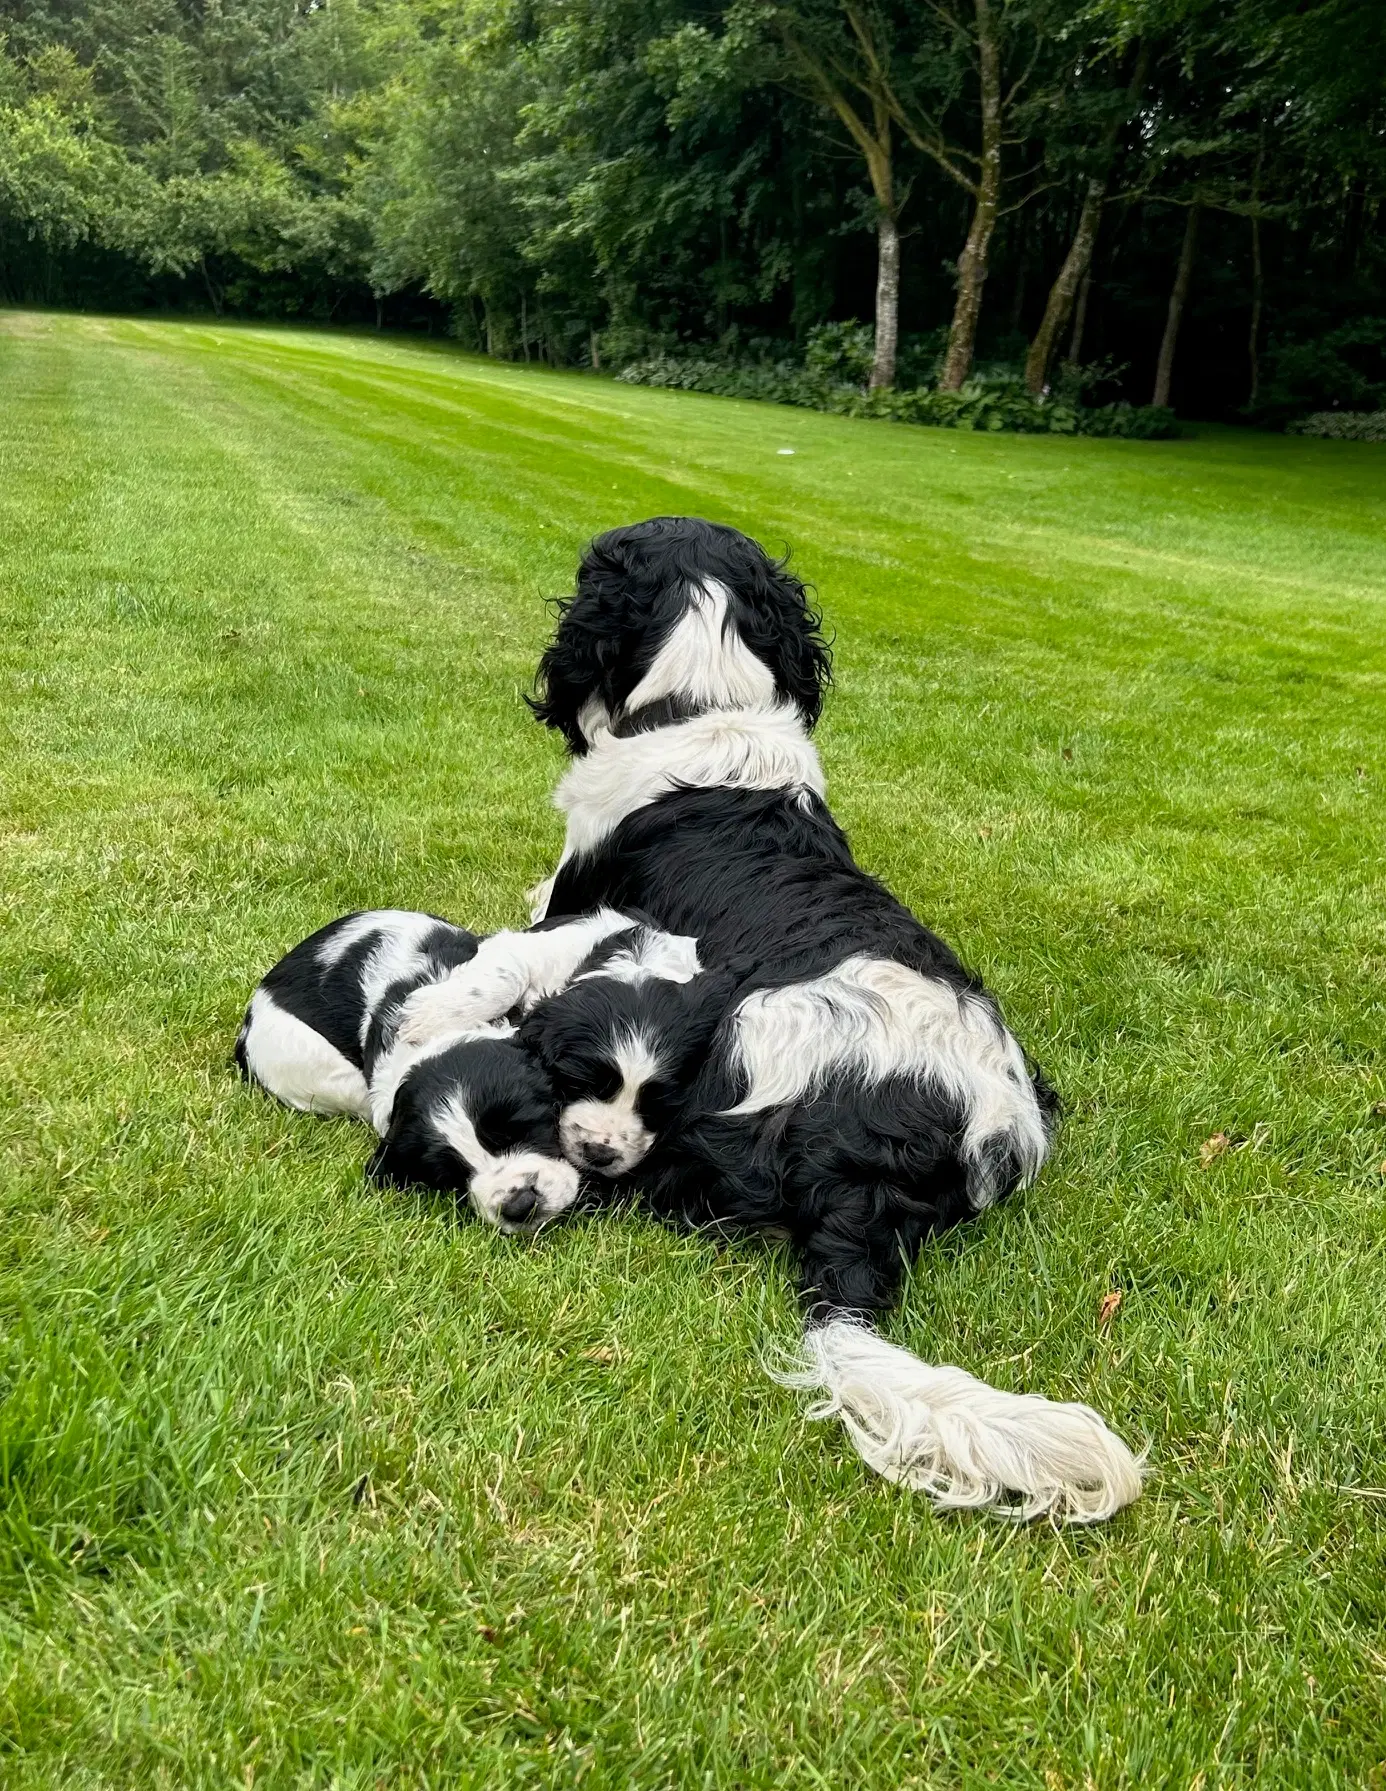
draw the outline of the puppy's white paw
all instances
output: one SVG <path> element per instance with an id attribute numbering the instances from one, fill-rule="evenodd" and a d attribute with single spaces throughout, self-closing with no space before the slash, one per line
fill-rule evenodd
<path id="1" fill-rule="evenodd" d="M 423 1046 L 455 1033 L 473 1030 L 486 1025 L 492 1017 L 465 982 L 446 979 L 440 982 L 424 985 L 410 994 L 402 1006 L 396 1033 L 396 1042 L 410 1046 Z"/>

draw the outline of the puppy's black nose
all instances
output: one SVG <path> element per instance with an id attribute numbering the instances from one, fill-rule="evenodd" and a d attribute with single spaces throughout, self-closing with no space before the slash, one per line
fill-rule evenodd
<path id="1" fill-rule="evenodd" d="M 532 1178 L 506 1198 L 500 1209 L 502 1219 L 509 1224 L 521 1224 L 530 1217 L 538 1204 L 539 1198 L 536 1184 Z"/>
<path id="2" fill-rule="evenodd" d="M 583 1143 L 579 1149 L 585 1163 L 596 1169 L 604 1169 L 614 1164 L 618 1159 L 618 1152 L 613 1147 L 593 1141 Z"/>

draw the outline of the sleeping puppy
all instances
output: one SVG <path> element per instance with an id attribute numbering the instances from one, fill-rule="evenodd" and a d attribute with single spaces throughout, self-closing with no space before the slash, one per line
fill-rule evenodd
<path id="1" fill-rule="evenodd" d="M 306 939 L 269 973 L 253 996 L 235 1051 L 242 1072 L 288 1104 L 309 1112 L 349 1114 L 369 1120 L 383 1140 L 367 1171 L 375 1179 L 466 1192 L 478 1215 L 505 1231 L 535 1229 L 568 1208 L 578 1194 L 577 1168 L 616 1178 L 635 1168 L 669 1124 L 727 1002 L 728 979 L 701 978 L 695 940 L 663 933 L 634 917 L 611 910 L 518 934 L 500 933 L 483 940 L 432 915 L 387 909 L 348 916 Z M 505 1015 L 524 1014 L 519 1038 Z"/>
<path id="2" fill-rule="evenodd" d="M 578 1196 L 580 1178 L 571 1163 L 561 1160 L 554 1089 L 538 1061 L 515 1040 L 511 1027 L 500 1027 L 411 1055 L 391 1101 L 381 1141 L 366 1170 L 371 1179 L 397 1186 L 420 1185 L 446 1192 L 463 1190 L 477 1215 L 506 1234 L 535 1231 L 565 1212 Z"/>
<path id="3" fill-rule="evenodd" d="M 646 1159 L 659 1138 L 673 1134 L 687 1093 L 701 1067 L 715 1031 L 728 1008 L 736 983 L 732 975 L 700 972 L 693 941 L 642 924 L 602 942 L 564 992 L 534 1004 L 520 1025 L 519 1039 L 548 1072 L 560 1102 L 559 1140 L 564 1156 L 580 1168 L 610 1178 L 625 1177 Z"/>
<path id="4" fill-rule="evenodd" d="M 514 1027 L 488 1019 L 434 1034 L 421 1044 L 402 1044 L 397 1037 L 398 1013 L 409 994 L 473 959 L 478 937 L 431 915 L 391 909 L 353 914 L 328 924 L 292 950 L 264 979 L 252 997 L 234 1051 L 242 1073 L 292 1108 L 322 1114 L 347 1114 L 370 1121 L 382 1139 L 366 1173 L 378 1181 L 464 1193 L 479 1217 L 506 1233 L 533 1231 L 570 1207 L 578 1194 L 578 1174 L 560 1155 L 556 1096 L 540 1061 L 515 1040 Z"/>
<path id="5" fill-rule="evenodd" d="M 559 1104 L 559 1141 L 564 1156 L 577 1167 L 611 1179 L 626 1176 L 645 1159 L 660 1136 L 669 1132 L 736 986 L 731 974 L 704 975 L 694 938 L 666 933 L 637 914 L 605 909 L 566 922 L 541 925 L 522 933 L 502 932 L 480 942 L 473 956 L 407 997 L 398 1015 L 397 1050 L 422 1049 L 429 1040 L 507 1013 L 520 1015 L 518 1039 L 549 1075 Z"/>

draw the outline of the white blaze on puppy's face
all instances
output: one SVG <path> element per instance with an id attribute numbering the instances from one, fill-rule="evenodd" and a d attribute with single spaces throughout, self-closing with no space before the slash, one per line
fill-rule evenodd
<path id="1" fill-rule="evenodd" d="M 508 1234 L 535 1230 L 568 1209 L 577 1197 L 580 1178 L 571 1164 L 524 1148 L 492 1154 L 483 1145 L 463 1100 L 455 1095 L 435 1109 L 431 1118 L 440 1135 L 469 1168 L 468 1198 L 479 1218 Z"/>
<path id="2" fill-rule="evenodd" d="M 564 1155 L 599 1174 L 616 1176 L 629 1171 L 647 1155 L 656 1138 L 637 1111 L 640 1094 L 649 1081 L 661 1073 L 662 1061 L 647 1039 L 638 1034 L 628 1034 L 614 1041 L 613 1061 L 621 1082 L 615 1094 L 608 1100 L 587 1099 L 570 1104 L 560 1115 L 559 1136 Z"/>

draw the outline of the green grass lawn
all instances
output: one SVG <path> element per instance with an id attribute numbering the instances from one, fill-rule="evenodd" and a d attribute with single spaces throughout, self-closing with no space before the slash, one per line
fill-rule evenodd
<path id="1" fill-rule="evenodd" d="M 1380 1784 L 1386 1772 L 1386 1163 L 1382 791 L 1386 768 L 1386 449 L 1211 431 L 1172 445 L 980 436 L 849 421 L 491 364 L 383 338 L 9 314 L 0 316 L 0 811 L 4 914 L 0 942 L 0 1781 L 6 1786 L 1062 1787 Z M 795 1335 L 792 1278 L 774 1252 L 670 1234 L 635 1216 L 569 1226 L 517 1246 L 422 1200 L 363 1185 L 364 1132 L 279 1111 L 234 1080 L 228 1054 L 247 991 L 278 953 L 354 905 L 429 906 L 477 927 L 518 922 L 561 837 L 547 800 L 560 757 L 519 700 L 584 539 L 613 522 L 694 510 L 792 547 L 837 633 L 838 687 L 820 734 L 834 803 L 862 858 L 987 976 L 1068 1104 L 1060 1148 L 1038 1188 L 925 1254 L 890 1334 L 1002 1385 L 1088 1400 L 1152 1456 L 1145 1500 L 1097 1534 L 948 1517 L 868 1474 L 836 1426 L 813 1426 L 758 1365 L 765 1342 Z"/>

